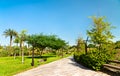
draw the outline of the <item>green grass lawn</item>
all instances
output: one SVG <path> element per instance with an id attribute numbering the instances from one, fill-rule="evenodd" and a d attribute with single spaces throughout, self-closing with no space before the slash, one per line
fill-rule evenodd
<path id="1" fill-rule="evenodd" d="M 11 76 L 17 73 L 22 72 L 26 70 L 36 67 L 40 65 L 41 65 L 57 60 L 62 58 L 52 54 L 47 54 L 42 56 L 43 58 L 47 58 L 47 61 L 39 63 L 38 62 L 39 59 L 42 59 L 39 57 L 35 57 L 35 66 L 33 67 L 31 65 L 31 57 L 26 56 L 25 59 L 25 61 L 23 65 L 21 62 L 21 57 L 16 57 L 16 59 L 13 58 L 15 57 L 0 57 L 0 76 Z M 67 56 L 63 56 L 66 57 L 70 55 L 65 55 Z"/>

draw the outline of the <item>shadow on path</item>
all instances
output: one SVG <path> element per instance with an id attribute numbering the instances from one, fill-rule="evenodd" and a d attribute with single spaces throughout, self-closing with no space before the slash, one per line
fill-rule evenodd
<path id="1" fill-rule="evenodd" d="M 101 72 L 106 73 L 111 76 L 120 76 L 120 73 L 113 72 L 108 70 L 104 68 L 101 70 Z"/>
<path id="2" fill-rule="evenodd" d="M 86 70 L 91 70 L 93 69 L 90 69 L 82 65 L 77 63 L 78 62 L 75 62 L 74 58 L 70 57 L 69 59 L 73 61 L 75 63 L 68 63 L 70 64 L 78 67 Z M 111 76 L 120 76 L 120 73 L 116 73 L 108 70 L 106 69 L 101 69 L 103 70 L 99 71 L 107 74 Z M 93 70 L 93 71 L 94 71 L 95 70 Z"/>
<path id="3" fill-rule="evenodd" d="M 70 64 L 77 67 L 87 70 L 93 70 L 91 69 L 90 69 L 80 64 L 79 64 L 76 62 L 75 61 L 73 57 L 69 57 L 71 58 L 67 58 L 74 62 L 75 63 L 68 63 Z"/>

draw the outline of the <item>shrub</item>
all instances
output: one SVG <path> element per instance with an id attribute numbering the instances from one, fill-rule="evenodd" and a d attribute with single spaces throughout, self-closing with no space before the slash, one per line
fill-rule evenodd
<path id="1" fill-rule="evenodd" d="M 110 52 L 109 54 L 106 50 L 97 51 L 99 50 L 93 50 L 92 52 L 88 52 L 88 54 L 81 54 L 81 55 L 77 53 L 77 54 L 74 55 L 74 57 L 75 61 L 84 65 L 85 66 L 90 68 L 94 70 L 101 70 L 103 64 L 108 63 L 108 60 L 113 56 Z"/>
<path id="2" fill-rule="evenodd" d="M 9 52 L 7 51 L 2 50 L 0 53 L 0 57 L 4 57 L 9 55 Z"/>
<path id="3" fill-rule="evenodd" d="M 80 61 L 80 56 L 84 54 L 85 53 L 81 51 L 77 51 L 73 53 L 75 54 L 73 56 L 75 61 L 79 63 Z"/>
<path id="4" fill-rule="evenodd" d="M 44 61 L 47 61 L 47 58 L 43 58 Z"/>

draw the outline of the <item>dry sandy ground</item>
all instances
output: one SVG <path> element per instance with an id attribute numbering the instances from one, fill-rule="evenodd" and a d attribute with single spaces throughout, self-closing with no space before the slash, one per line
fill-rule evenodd
<path id="1" fill-rule="evenodd" d="M 36 68 L 23 72 L 16 75 L 14 76 L 111 76 L 104 73 L 100 72 L 96 72 L 92 70 L 86 68 L 81 65 L 80 65 L 75 62 L 74 62 L 73 58 L 69 57 L 70 58 L 66 58 L 52 62 L 48 64 L 42 65 Z"/>

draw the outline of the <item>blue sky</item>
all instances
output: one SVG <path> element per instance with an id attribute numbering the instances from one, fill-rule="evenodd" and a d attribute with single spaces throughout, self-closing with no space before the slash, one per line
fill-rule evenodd
<path id="1" fill-rule="evenodd" d="M 99 16 L 106 16 L 108 21 L 113 25 L 116 26 L 116 29 L 112 30 L 113 35 L 115 35 L 114 41 L 119 40 L 120 40 L 120 17 L 120 0 L 0 0 L 0 44 L 4 45 L 8 45 L 9 43 L 9 38 L 5 38 L 3 35 L 3 31 L 4 31 L 9 28 L 13 29 L 19 32 L 24 29 L 28 30 L 28 34 L 44 33 L 45 34 L 54 34 L 58 35 L 58 37 L 62 38 L 62 39 L 67 41 L 71 45 L 75 44 L 78 37 L 83 37 L 85 40 L 87 36 L 85 31 L 91 28 L 88 26 L 92 24 L 92 20 L 89 18 L 87 17 L 96 15 Z"/>

